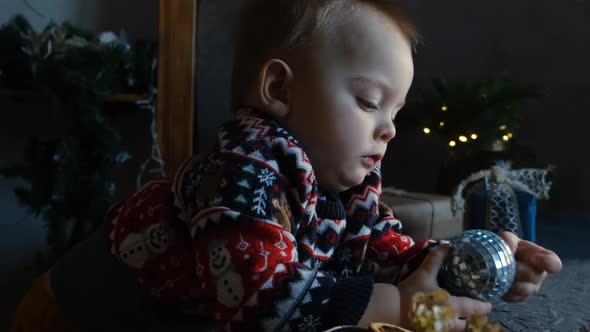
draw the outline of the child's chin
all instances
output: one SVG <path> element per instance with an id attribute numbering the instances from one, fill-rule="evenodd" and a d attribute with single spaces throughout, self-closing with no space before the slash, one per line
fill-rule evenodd
<path id="1" fill-rule="evenodd" d="M 341 192 L 356 186 L 360 185 L 364 180 L 367 174 L 364 169 L 362 169 L 354 173 L 350 172 L 348 173 L 340 172 L 340 174 L 336 173 L 333 177 L 325 182 L 331 182 L 322 184 L 321 182 L 318 183 L 320 191 L 325 192 Z"/>
<path id="2" fill-rule="evenodd" d="M 366 176 L 366 174 L 364 173 L 360 173 L 360 174 L 353 176 L 350 177 L 346 179 L 342 182 L 343 184 L 343 189 L 339 191 L 343 191 L 359 185 L 362 184 Z"/>

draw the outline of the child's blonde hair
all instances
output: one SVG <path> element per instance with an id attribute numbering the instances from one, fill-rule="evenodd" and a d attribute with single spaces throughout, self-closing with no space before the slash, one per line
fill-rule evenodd
<path id="1" fill-rule="evenodd" d="M 402 32 L 413 46 L 417 41 L 418 36 L 408 17 L 402 11 L 397 0 L 245 0 L 245 5 L 242 11 L 234 34 L 237 38 L 234 56 L 234 64 L 232 76 L 232 109 L 237 106 L 256 82 L 259 68 L 269 59 L 275 57 L 287 56 L 295 51 L 304 49 L 310 45 L 314 31 L 333 27 L 342 16 L 351 13 L 360 4 L 367 4 L 375 7 L 390 17 L 400 28 Z"/>

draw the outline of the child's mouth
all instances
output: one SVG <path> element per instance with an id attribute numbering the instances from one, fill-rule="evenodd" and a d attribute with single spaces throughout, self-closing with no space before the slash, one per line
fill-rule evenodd
<path id="1" fill-rule="evenodd" d="M 375 164 L 381 159 L 374 155 L 372 156 L 363 156 L 362 159 L 363 166 L 364 166 L 367 168 L 372 168 L 376 165 Z"/>

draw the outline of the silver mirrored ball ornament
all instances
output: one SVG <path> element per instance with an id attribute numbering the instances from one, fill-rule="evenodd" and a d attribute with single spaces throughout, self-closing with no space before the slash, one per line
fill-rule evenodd
<path id="1" fill-rule="evenodd" d="M 514 280 L 516 269 L 514 256 L 507 243 L 495 233 L 485 230 L 467 230 L 451 240 L 449 253 L 438 275 L 438 279 L 440 286 L 456 296 L 466 296 L 488 302 L 498 301 L 510 288 Z"/>

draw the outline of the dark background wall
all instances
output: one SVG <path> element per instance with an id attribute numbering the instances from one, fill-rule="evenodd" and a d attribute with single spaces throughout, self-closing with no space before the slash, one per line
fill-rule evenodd
<path id="1" fill-rule="evenodd" d="M 548 0 L 496 1 L 476 1 L 458 0 L 441 2 L 437 1 L 407 1 L 409 9 L 423 37 L 424 43 L 418 50 L 415 59 L 416 74 L 414 86 L 425 86 L 433 75 L 442 74 L 447 77 L 475 78 L 503 70 L 509 71 L 517 79 L 538 84 L 548 90 L 549 94 L 538 107 L 530 110 L 522 126 L 521 139 L 532 147 L 542 159 L 557 166 L 551 200 L 544 204 L 552 208 L 584 211 L 589 212 L 590 196 L 585 193 L 590 186 L 590 175 L 587 171 L 590 166 L 590 140 L 587 135 L 590 118 L 590 100 L 587 96 L 590 86 L 590 1 L 569 0 L 557 2 Z M 390 163 L 395 169 L 387 175 L 393 179 L 393 183 L 402 182 L 404 187 L 427 191 L 432 186 L 433 176 L 421 177 L 414 174 L 417 166 L 421 174 L 430 174 L 440 161 L 435 158 L 440 151 L 424 145 L 424 138 L 409 137 L 402 129 L 397 143 L 392 144 Z M 427 157 L 434 152 L 433 158 Z"/>
<path id="2" fill-rule="evenodd" d="M 546 209 L 559 209 L 590 213 L 590 197 L 585 192 L 590 186 L 590 165 L 588 131 L 590 103 L 590 69 L 587 62 L 590 57 L 590 2 L 579 0 L 523 0 L 519 1 L 501 0 L 490 2 L 459 0 L 447 1 L 407 0 L 409 13 L 414 17 L 424 40 L 415 57 L 416 69 L 415 87 L 427 85 L 432 75 L 443 74 L 448 77 L 477 78 L 496 71 L 509 70 L 519 79 L 539 83 L 552 93 L 538 108 L 531 111 L 523 125 L 522 137 L 544 160 L 557 166 L 551 200 L 540 207 L 540 214 Z M 239 4 L 236 0 L 201 1 L 199 12 L 199 44 L 197 60 L 197 100 L 200 149 L 204 150 L 211 146 L 215 129 L 229 114 L 228 96 L 232 38 L 228 32 Z M 17 206 L 12 191 L 20 182 L 16 180 L 0 179 L 0 207 L 4 211 L 0 223 L 0 285 L 3 295 L 0 299 L 0 330 L 5 330 L 17 300 L 28 286 L 35 269 L 34 254 L 45 247 L 43 223 L 27 215 L 23 209 Z M 28 0 L 37 10 L 59 22 L 65 19 L 92 31 L 126 29 L 131 39 L 156 40 L 158 0 L 53 0 Z M 384 179 L 386 184 L 410 190 L 433 191 L 445 148 L 434 144 L 419 134 L 400 128 L 398 136 L 391 146 L 384 164 Z M 52 118 L 44 111 L 43 102 L 33 100 L 17 101 L 0 98 L 0 164 L 15 162 L 21 158 L 26 137 L 33 134 L 50 135 L 59 130 L 59 119 Z M 148 113 L 137 111 L 116 112 L 111 115 L 116 126 L 123 132 L 126 144 L 134 159 L 118 173 L 120 195 L 125 196 L 133 191 L 139 163 L 148 157 L 150 143 Z M 33 13 L 21 0 L 3 0 L 0 4 L 0 24 L 16 13 L 24 13 L 39 30 L 47 22 Z"/>
<path id="3" fill-rule="evenodd" d="M 0 24 L 4 23 L 16 14 L 24 14 L 38 31 L 43 29 L 49 21 L 61 22 L 68 21 L 79 27 L 91 31 L 99 32 L 109 30 L 117 33 L 124 28 L 132 39 L 156 40 L 157 36 L 158 0 L 127 0 L 123 1 L 111 0 L 88 0 L 84 1 L 76 0 L 3 0 L 0 4 Z"/>

